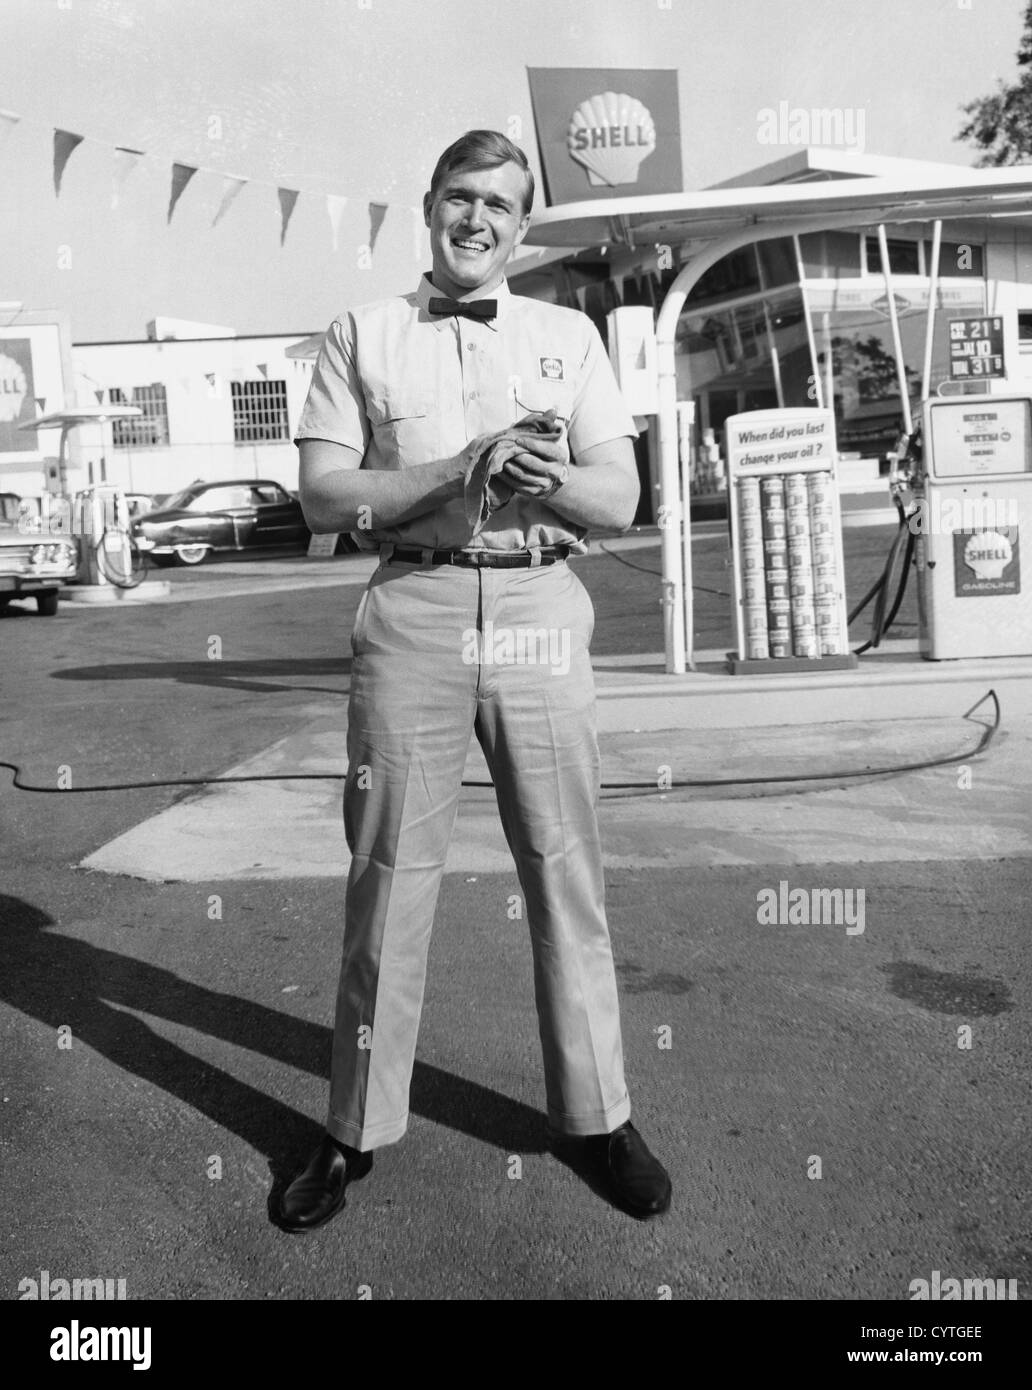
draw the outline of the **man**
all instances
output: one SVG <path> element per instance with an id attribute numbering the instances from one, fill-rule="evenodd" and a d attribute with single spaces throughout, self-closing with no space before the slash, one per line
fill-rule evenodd
<path id="1" fill-rule="evenodd" d="M 588 526 L 629 527 L 638 497 L 632 419 L 622 401 L 600 338 L 584 314 L 510 295 L 503 268 L 529 227 L 534 181 L 523 151 L 495 131 L 470 131 L 441 154 L 423 204 L 432 244 L 432 271 L 413 294 L 356 309 L 337 318 L 326 336 L 298 432 L 301 501 L 312 532 L 351 532 L 382 559 L 359 605 L 353 638 L 344 826 L 352 855 L 334 1038 L 327 1133 L 309 1164 L 283 1195 L 279 1221 L 292 1232 L 314 1230 L 342 1209 L 347 1183 L 369 1172 L 372 1150 L 404 1135 L 431 927 L 471 736 L 475 730 L 494 778 L 502 823 L 518 869 L 530 930 L 550 1129 L 557 1138 L 578 1140 L 605 1170 L 618 1203 L 642 1218 L 669 1206 L 670 1181 L 630 1122 L 596 812 L 600 773 L 588 648 L 594 618 L 590 598 L 564 558 L 583 551 Z"/>

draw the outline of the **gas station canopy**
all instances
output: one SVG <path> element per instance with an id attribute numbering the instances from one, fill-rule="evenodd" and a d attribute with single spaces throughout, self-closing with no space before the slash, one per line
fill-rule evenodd
<path id="1" fill-rule="evenodd" d="M 765 225 L 805 221 L 804 231 L 820 229 L 814 218 L 840 219 L 845 213 L 855 225 L 920 221 L 976 216 L 1027 215 L 1032 212 L 1032 167 L 1020 166 L 1002 170 L 958 170 L 956 177 L 925 180 L 869 177 L 836 179 L 820 183 L 791 184 L 594 200 L 546 208 L 534 217 L 525 241 L 531 245 L 574 248 L 618 244 L 632 247 L 696 239 L 713 239 Z"/>

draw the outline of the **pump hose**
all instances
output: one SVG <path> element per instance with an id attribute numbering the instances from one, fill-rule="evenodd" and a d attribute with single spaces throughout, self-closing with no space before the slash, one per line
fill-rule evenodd
<path id="1" fill-rule="evenodd" d="M 146 576 L 148 565 L 148 556 L 139 549 L 130 533 L 117 530 L 104 530 L 95 546 L 95 551 L 98 567 L 106 580 L 115 587 L 125 590 L 130 590 L 140 585 Z M 128 576 L 116 572 L 115 567 L 108 563 L 105 542 L 109 535 L 125 538 L 128 544 L 131 563 L 131 568 Z"/>
<path id="2" fill-rule="evenodd" d="M 907 586 L 916 537 L 909 527 L 907 514 L 900 498 L 894 495 L 893 499 L 899 516 L 899 524 L 882 571 L 869 590 L 848 615 L 847 624 L 851 624 L 874 598 L 875 604 L 872 619 L 872 635 L 868 641 L 854 651 L 858 656 L 878 647 L 884 634 L 891 626 L 901 605 Z M 900 576 L 893 602 L 887 617 L 885 613 L 892 577 L 900 551 L 905 548 Z"/>

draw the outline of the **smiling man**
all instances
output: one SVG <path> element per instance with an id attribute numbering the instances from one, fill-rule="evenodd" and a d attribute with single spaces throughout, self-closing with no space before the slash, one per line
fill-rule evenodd
<path id="1" fill-rule="evenodd" d="M 493 776 L 502 824 L 517 867 L 530 933 L 550 1132 L 605 1175 L 616 1203 L 642 1218 L 668 1207 L 671 1182 L 630 1121 L 597 820 L 599 761 L 589 644 L 594 618 L 590 597 L 565 560 L 584 551 L 589 526 L 626 528 L 633 519 L 639 488 L 631 441 L 635 431 L 598 333 L 584 314 L 510 294 L 504 266 L 528 229 L 535 184 L 523 151 L 497 132 L 475 130 L 444 150 L 424 200 L 433 266 L 413 294 L 347 311 L 328 330 L 299 428 L 302 506 L 312 532 L 352 531 L 361 546 L 379 551 L 380 564 L 359 604 L 352 641 L 344 827 L 351 852 L 326 1137 L 282 1197 L 279 1222 L 290 1231 L 314 1230 L 343 1208 L 347 1184 L 369 1172 L 372 1150 L 404 1135 L 432 923 L 472 735 L 475 731 Z M 489 950 L 486 927 L 467 925 L 469 953 Z"/>

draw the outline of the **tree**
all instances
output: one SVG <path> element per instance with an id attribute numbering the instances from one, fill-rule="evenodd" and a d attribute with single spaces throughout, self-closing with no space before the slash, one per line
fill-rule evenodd
<path id="1" fill-rule="evenodd" d="M 1016 57 L 1020 72 L 1016 82 L 1008 86 L 1001 81 L 994 95 L 977 99 L 962 108 L 969 119 L 956 138 L 969 141 L 980 147 L 983 152 L 976 162 L 978 166 L 999 166 L 1023 163 L 1032 158 L 1032 0 L 1028 1 L 1024 16 L 1024 28 Z"/>

